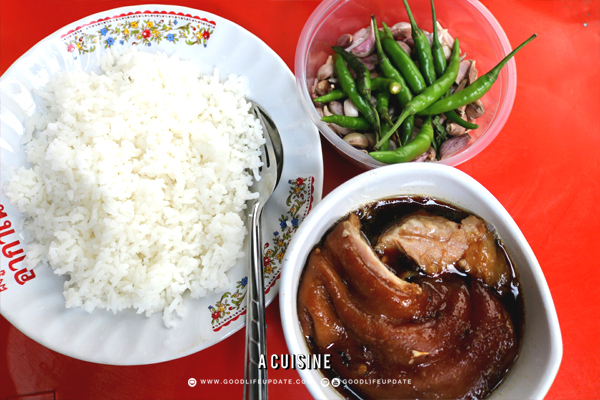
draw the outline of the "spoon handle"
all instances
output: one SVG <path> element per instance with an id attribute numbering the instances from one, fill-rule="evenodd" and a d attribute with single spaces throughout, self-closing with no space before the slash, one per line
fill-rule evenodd
<path id="1" fill-rule="evenodd" d="M 260 216 L 262 209 L 259 199 L 253 206 L 251 214 L 251 267 L 247 291 L 246 344 L 245 367 L 244 400 L 267 400 L 268 396 L 267 377 L 267 369 L 265 306 L 263 272 L 262 246 L 260 224 Z M 259 368 L 261 357 L 264 363 L 264 368 Z"/>

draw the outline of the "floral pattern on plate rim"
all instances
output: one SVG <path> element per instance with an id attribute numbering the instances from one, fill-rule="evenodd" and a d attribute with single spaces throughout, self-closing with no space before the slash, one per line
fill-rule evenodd
<path id="1" fill-rule="evenodd" d="M 281 274 L 281 264 L 292 237 L 297 230 L 300 223 L 308 214 L 312 207 L 314 187 L 314 176 L 305 178 L 299 177 L 294 180 L 288 180 L 289 187 L 289 194 L 286 200 L 287 211 L 279 217 L 279 229 L 272 233 L 272 241 L 264 244 L 263 253 L 263 264 L 266 287 L 265 293 L 269 292 Z M 208 307 L 211 314 L 211 323 L 213 331 L 218 331 L 245 314 L 246 308 L 244 300 L 246 295 L 246 287 L 249 278 L 245 277 L 237 282 L 235 292 L 225 292 L 215 304 Z"/>
<path id="2" fill-rule="evenodd" d="M 207 43 L 216 28 L 216 23 L 203 18 L 192 16 L 188 14 L 160 11 L 138 11 L 102 19 L 76 28 L 61 36 L 67 50 L 75 60 L 80 55 L 93 52 L 100 46 L 108 48 L 125 44 L 151 46 L 166 41 L 174 44 L 181 41 L 189 45 L 201 45 L 207 48 Z"/>

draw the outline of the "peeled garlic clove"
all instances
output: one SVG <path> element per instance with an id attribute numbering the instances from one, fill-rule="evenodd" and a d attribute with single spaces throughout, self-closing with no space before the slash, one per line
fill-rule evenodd
<path id="1" fill-rule="evenodd" d="M 333 76 L 335 71 L 334 66 L 333 64 L 326 63 L 320 67 L 317 73 L 317 78 L 320 82 L 321 81 L 325 80 Z"/>
<path id="2" fill-rule="evenodd" d="M 357 108 L 355 106 L 350 99 L 346 99 L 343 104 L 344 115 L 348 116 L 355 117 L 359 116 L 359 112 Z"/>
<path id="3" fill-rule="evenodd" d="M 350 34 L 342 34 L 337 40 L 336 45 L 340 47 L 345 48 L 351 45 L 353 41 L 353 36 Z"/>
<path id="4" fill-rule="evenodd" d="M 317 84 L 315 89 L 317 94 L 320 96 L 322 96 L 330 92 L 332 88 L 332 85 L 326 80 L 322 80 Z"/>
<path id="5" fill-rule="evenodd" d="M 458 74 L 455 80 L 455 83 L 458 84 L 466 77 L 469 70 L 471 64 L 469 60 L 463 60 L 465 61 L 461 61 L 459 68 Z"/>
<path id="6" fill-rule="evenodd" d="M 328 124 L 331 129 L 339 135 L 343 137 L 353 132 L 353 130 L 348 128 L 342 127 L 336 124 L 330 123 L 332 124 Z"/>
<path id="7" fill-rule="evenodd" d="M 360 61 L 366 64 L 367 63 L 376 63 L 378 62 L 378 58 L 377 54 L 373 54 L 366 57 L 360 58 Z"/>
<path id="8" fill-rule="evenodd" d="M 458 136 L 464 134 L 466 130 L 467 129 L 455 123 L 451 122 L 446 126 L 446 130 L 449 135 L 452 136 Z"/>
<path id="9" fill-rule="evenodd" d="M 395 39 L 402 38 L 406 38 L 411 36 L 412 32 L 410 23 L 406 22 L 399 22 L 391 27 L 390 29 L 394 38 Z"/>
<path id="10" fill-rule="evenodd" d="M 317 97 L 319 97 L 316 93 L 316 87 L 319 81 L 315 77 L 313 84 L 309 86 L 311 96 L 313 99 Z"/>
<path id="11" fill-rule="evenodd" d="M 463 135 L 454 137 L 445 141 L 441 146 L 440 149 L 441 158 L 442 160 L 456 154 L 468 146 L 470 139 L 469 133 Z"/>
<path id="12" fill-rule="evenodd" d="M 447 46 L 444 43 L 442 46 L 446 60 L 447 61 L 449 61 L 451 57 L 452 50 Z"/>
<path id="13" fill-rule="evenodd" d="M 336 115 L 344 115 L 344 107 L 342 103 L 338 101 L 331 101 L 329 104 L 329 108 L 330 112 Z"/>
<path id="14" fill-rule="evenodd" d="M 411 161 L 414 162 L 436 161 L 436 153 L 434 148 L 433 147 L 429 147 L 429 149 L 419 156 L 413 160 Z"/>
<path id="15" fill-rule="evenodd" d="M 375 38 L 374 31 L 369 27 L 369 35 L 366 40 L 365 40 L 359 45 L 352 50 L 352 53 L 359 57 L 365 57 L 373 53 L 375 48 Z"/>
<path id="16" fill-rule="evenodd" d="M 468 81 L 469 85 L 476 81 L 478 77 L 478 71 L 475 66 L 476 62 L 476 60 L 469 60 L 470 62 L 470 66 L 468 74 Z"/>
<path id="17" fill-rule="evenodd" d="M 355 55 L 360 58 L 365 57 L 373 53 L 375 45 L 375 37 L 374 32 L 370 26 L 360 30 L 353 35 L 354 39 L 351 45 L 344 50 L 351 52 Z"/>
<path id="18" fill-rule="evenodd" d="M 430 147 L 426 153 L 427 153 L 427 156 L 426 161 L 436 161 L 436 152 L 434 148 L 432 147 Z"/>
<path id="19" fill-rule="evenodd" d="M 375 146 L 376 142 L 376 138 L 374 133 L 364 133 L 363 135 L 367 138 L 368 142 L 368 146 L 369 148 L 373 148 Z"/>
<path id="20" fill-rule="evenodd" d="M 403 41 L 399 40 L 397 42 L 402 49 L 408 54 L 410 55 L 412 51 L 411 47 Z"/>
<path id="21" fill-rule="evenodd" d="M 466 110 L 466 114 L 469 118 L 474 119 L 480 118 L 485 112 L 485 108 L 482 102 L 479 99 L 474 102 L 467 105 Z"/>
<path id="22" fill-rule="evenodd" d="M 454 93 L 456 93 L 462 90 L 466 87 L 467 83 L 467 79 L 463 79 L 458 85 L 453 92 Z"/>
<path id="23" fill-rule="evenodd" d="M 354 147 L 362 149 L 368 148 L 369 144 L 368 140 L 364 135 L 359 133 L 354 132 L 345 136 L 343 140 Z"/>
<path id="24" fill-rule="evenodd" d="M 446 34 L 448 30 L 446 29 L 440 28 L 439 22 L 437 23 L 438 27 L 438 39 L 439 39 L 441 44 L 443 45 L 444 43 L 443 38 L 445 34 Z"/>
<path id="25" fill-rule="evenodd" d="M 332 113 L 331 113 L 327 105 L 325 107 L 324 105 L 323 111 L 323 115 L 326 116 L 330 116 L 334 114 Z"/>
<path id="26" fill-rule="evenodd" d="M 444 29 L 443 35 L 441 34 L 438 36 L 441 38 L 441 42 L 446 44 L 446 45 L 452 49 L 454 44 L 454 39 L 450 34 L 447 29 L 445 31 Z"/>
<path id="27" fill-rule="evenodd" d="M 351 44 L 351 45 L 344 49 L 347 51 L 350 51 L 367 39 L 369 33 L 370 25 L 369 27 L 363 28 L 358 31 L 351 36 L 353 36 L 353 40 Z"/>
<path id="28" fill-rule="evenodd" d="M 433 44 L 433 33 L 425 33 L 427 31 L 422 31 L 426 34 L 426 37 L 428 41 L 430 46 Z"/>
<path id="29" fill-rule="evenodd" d="M 368 69 L 370 71 L 374 71 L 378 62 L 378 60 L 377 55 L 373 54 L 370 55 L 359 59 Z"/>

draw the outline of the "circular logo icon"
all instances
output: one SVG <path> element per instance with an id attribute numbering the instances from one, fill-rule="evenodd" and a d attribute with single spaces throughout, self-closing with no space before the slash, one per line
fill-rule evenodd
<path id="1" fill-rule="evenodd" d="M 327 378 L 323 378 L 321 381 L 322 386 L 327 387 L 329 384 L 329 379 Z"/>
<path id="2" fill-rule="evenodd" d="M 340 386 L 341 382 L 340 378 L 336 377 L 331 380 L 331 385 L 336 388 Z"/>
<path id="3" fill-rule="evenodd" d="M 194 378 L 190 378 L 188 381 L 188 385 L 191 387 L 195 387 L 197 383 L 196 379 Z"/>

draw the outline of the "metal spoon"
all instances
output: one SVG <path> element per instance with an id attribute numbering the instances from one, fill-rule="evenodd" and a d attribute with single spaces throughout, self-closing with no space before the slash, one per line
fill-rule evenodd
<path id="1" fill-rule="evenodd" d="M 261 179 L 255 182 L 251 188 L 253 192 L 258 192 L 259 196 L 249 208 L 251 211 L 249 216 L 250 224 L 251 250 L 251 268 L 249 276 L 247 292 L 246 330 L 246 340 L 244 400 L 264 400 L 268 399 L 267 374 L 267 368 L 258 368 L 262 357 L 266 364 L 266 333 L 262 243 L 261 239 L 260 218 L 263 207 L 275 189 L 280 179 L 283 166 L 283 148 L 279 131 L 269 115 L 257 104 L 251 100 L 248 101 L 252 104 L 251 113 L 261 121 L 266 142 L 263 146 L 262 157 L 263 165 L 260 169 Z"/>

